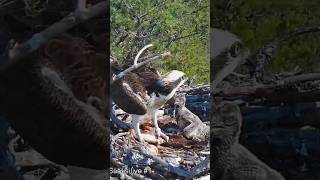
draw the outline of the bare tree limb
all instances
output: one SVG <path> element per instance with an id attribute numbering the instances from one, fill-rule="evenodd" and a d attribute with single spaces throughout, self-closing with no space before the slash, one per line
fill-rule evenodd
<path id="1" fill-rule="evenodd" d="M 306 74 L 298 75 L 286 78 L 282 80 L 277 81 L 277 83 L 272 85 L 265 85 L 251 86 L 239 87 L 235 87 L 231 89 L 225 90 L 227 89 L 218 89 L 214 92 L 217 93 L 221 93 L 227 96 L 247 95 L 253 94 L 257 91 L 263 91 L 263 92 L 268 90 L 269 91 L 276 88 L 288 86 L 288 85 L 300 83 L 308 81 L 320 80 L 320 73 L 310 73 Z"/>
<path id="2" fill-rule="evenodd" d="M 24 57 L 38 49 L 39 47 L 43 45 L 51 39 L 56 36 L 62 33 L 87 20 L 92 18 L 105 12 L 107 12 L 108 6 L 108 2 L 104 1 L 103 1 L 89 8 L 85 11 L 79 12 L 78 13 L 74 12 L 71 13 L 60 21 L 54 24 L 43 31 L 39 33 L 33 35 L 33 37 L 27 41 L 15 47 L 9 51 L 9 59 L 12 60 L 16 60 Z"/>
<path id="3" fill-rule="evenodd" d="M 182 39 L 191 37 L 196 35 L 200 33 L 199 32 L 195 32 L 184 36 L 180 35 L 176 36 L 173 37 L 168 40 L 167 39 L 167 43 L 166 47 L 168 47 L 174 42 L 178 41 Z"/>
<path id="4" fill-rule="evenodd" d="M 254 73 L 260 71 L 267 62 L 271 60 L 276 50 L 282 42 L 283 43 L 297 36 L 309 33 L 319 32 L 320 31 L 320 27 L 306 27 L 302 28 L 287 34 L 274 39 L 263 46 L 258 52 L 251 55 L 247 61 L 251 71 L 251 73 Z"/>
<path id="5" fill-rule="evenodd" d="M 190 172 L 185 170 L 178 167 L 173 166 L 165 161 L 157 157 L 151 155 L 147 153 L 144 149 L 140 148 L 139 149 L 140 153 L 149 158 L 150 158 L 156 162 L 161 168 L 162 169 L 166 170 L 177 175 L 182 177 L 187 178 L 191 176 L 191 174 Z"/>
<path id="6" fill-rule="evenodd" d="M 123 78 L 125 76 L 130 72 L 132 72 L 132 71 L 141 67 L 151 62 L 164 57 L 167 56 L 171 55 L 171 53 L 169 52 L 165 52 L 165 53 L 158 55 L 155 56 L 140 63 L 135 64 L 130 67 L 127 69 L 123 71 L 114 77 L 112 82 L 110 83 L 114 83 L 114 82 L 119 80 Z"/>
<path id="7" fill-rule="evenodd" d="M 320 80 L 320 73 L 310 73 L 306 74 L 298 75 L 283 79 L 284 80 L 278 81 L 279 86 L 280 85 L 287 85 L 297 83 L 308 81 Z"/>
<path id="8" fill-rule="evenodd" d="M 310 73 L 308 74 L 297 75 L 292 77 L 286 78 L 277 82 L 276 84 L 268 85 L 249 86 L 228 88 L 229 89 L 218 89 L 214 92 L 216 97 L 220 97 L 228 99 L 241 99 L 247 101 L 254 101 L 260 99 L 264 102 L 275 102 L 273 103 L 280 102 L 312 102 L 320 100 L 320 89 L 315 89 L 307 91 L 301 91 L 297 89 L 291 90 L 289 86 L 310 81 L 320 80 L 320 73 Z"/>
<path id="9" fill-rule="evenodd" d="M 12 0 L 8 1 L 4 1 L 0 2 L 0 16 L 1 16 L 9 11 L 12 11 L 15 7 L 16 9 L 17 4 L 21 1 L 17 0 Z"/>
<path id="10" fill-rule="evenodd" d="M 191 12 L 191 14 L 194 14 L 202 10 L 210 7 L 211 6 L 203 6 L 201 7 L 200 7 L 197 9 Z"/>
<path id="11" fill-rule="evenodd" d="M 209 169 L 210 169 L 210 158 L 208 155 L 206 158 L 197 165 L 191 169 L 191 177 L 194 178 L 194 177 L 199 175 L 201 173 Z"/>

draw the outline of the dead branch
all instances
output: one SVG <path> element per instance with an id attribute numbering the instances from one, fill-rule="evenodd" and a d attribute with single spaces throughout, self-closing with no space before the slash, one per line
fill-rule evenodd
<path id="1" fill-rule="evenodd" d="M 241 87 L 237 88 L 234 88 L 215 95 L 216 98 L 221 98 L 229 100 L 233 100 L 240 99 L 245 101 L 246 102 L 254 102 L 254 104 L 261 105 L 265 104 L 265 105 L 269 104 L 288 103 L 309 102 L 313 102 L 320 101 L 320 90 L 318 90 L 310 92 L 299 92 L 295 91 L 293 92 L 289 90 L 284 89 L 281 91 L 273 89 L 268 88 L 264 89 L 263 88 L 245 87 Z"/>
<path id="2" fill-rule="evenodd" d="M 252 72 L 253 73 L 257 72 L 261 70 L 265 64 L 271 60 L 277 48 L 283 43 L 297 36 L 309 33 L 319 32 L 320 31 L 320 27 L 306 27 L 302 28 L 287 34 L 274 39 L 266 44 L 256 53 L 252 54 L 248 60 L 247 61 Z"/>
<path id="3" fill-rule="evenodd" d="M 54 24 L 43 31 L 39 33 L 34 34 L 32 38 L 25 42 L 15 47 L 8 52 L 9 58 L 11 60 L 15 60 L 20 59 L 35 51 L 36 50 L 47 42 L 54 37 L 62 33 L 87 20 L 92 18 L 105 12 L 107 12 L 108 6 L 108 2 L 104 1 L 103 1 L 89 8 L 84 11 L 78 12 L 73 12 L 71 13 L 60 21 Z"/>
<path id="4" fill-rule="evenodd" d="M 165 52 L 165 53 L 158 55 L 155 56 L 140 63 L 135 64 L 123 71 L 114 77 L 112 82 L 110 83 L 114 83 L 114 82 L 119 80 L 123 78 L 125 76 L 130 72 L 132 72 L 132 71 L 137 69 L 151 62 L 164 57 L 167 56 L 171 55 L 171 53 L 169 52 Z"/>
<path id="5" fill-rule="evenodd" d="M 167 171 L 175 174 L 182 177 L 187 178 L 191 176 L 191 174 L 190 172 L 180 168 L 173 166 L 165 161 L 157 157 L 151 155 L 147 153 L 144 149 L 140 148 L 139 149 L 140 153 L 145 156 L 151 159 L 157 164 L 160 166 L 160 169 L 165 170 Z"/>
<path id="6" fill-rule="evenodd" d="M 296 84 L 308 81 L 320 80 L 320 73 L 310 73 L 306 74 L 298 75 L 286 78 L 282 80 L 277 81 L 276 84 L 268 85 L 249 86 L 241 87 L 235 87 L 228 89 L 217 89 L 214 93 L 218 95 L 230 97 L 235 96 L 247 95 L 249 96 L 255 94 L 270 94 L 270 93 L 275 91 L 275 89 L 278 89 L 282 87 L 284 88 L 289 85 Z"/>
<path id="7" fill-rule="evenodd" d="M 12 9 L 16 8 L 17 4 L 21 1 L 17 0 L 12 0 L 8 1 L 4 1 L 0 2 L 0 16 L 1 16 L 9 11 L 12 11 Z"/>
<path id="8" fill-rule="evenodd" d="M 308 81 L 320 80 L 320 73 L 310 73 L 306 74 L 298 75 L 287 78 L 286 78 L 282 80 L 277 83 L 278 84 L 284 86 L 282 85 L 287 85 L 292 84 L 299 83 L 303 82 Z"/>
<path id="9" fill-rule="evenodd" d="M 191 169 L 191 175 L 190 179 L 191 177 L 193 178 L 197 176 L 201 173 L 208 170 L 209 168 L 210 170 L 210 156 L 207 156 L 204 160 L 200 162 L 201 163 Z"/>
<path id="10" fill-rule="evenodd" d="M 180 40 L 183 39 L 187 38 L 200 34 L 200 32 L 196 32 L 186 35 L 182 36 L 184 35 L 175 35 L 167 40 L 163 42 L 166 42 L 167 44 L 166 43 L 166 48 L 168 48 L 172 43 Z"/>

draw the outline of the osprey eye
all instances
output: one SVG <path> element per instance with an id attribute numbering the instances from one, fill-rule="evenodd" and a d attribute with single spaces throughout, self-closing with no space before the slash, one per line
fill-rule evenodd
<path id="1" fill-rule="evenodd" d="M 240 53 L 242 46 L 240 42 L 236 42 L 233 44 L 232 45 L 229 51 L 229 52 L 232 57 L 237 57 Z"/>

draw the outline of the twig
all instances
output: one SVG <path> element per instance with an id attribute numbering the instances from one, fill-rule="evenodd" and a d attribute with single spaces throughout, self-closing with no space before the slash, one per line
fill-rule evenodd
<path id="1" fill-rule="evenodd" d="M 295 84 L 308 81 L 320 80 L 320 73 L 310 73 L 306 74 L 298 75 L 286 78 L 282 80 L 277 81 L 276 84 L 270 85 L 249 86 L 241 87 L 235 87 L 231 89 L 226 90 L 224 89 L 218 89 L 213 93 L 221 93 L 227 96 L 234 96 L 245 95 L 254 94 L 257 90 L 262 91 L 266 91 L 269 89 L 274 89 L 280 87 L 284 87 L 293 84 Z"/>
<path id="2" fill-rule="evenodd" d="M 320 31 L 320 27 L 305 27 L 292 32 L 283 36 L 276 38 L 262 47 L 257 53 L 251 55 L 247 60 L 248 64 L 251 69 L 251 73 L 255 73 L 259 71 L 263 68 L 264 64 L 271 60 L 273 55 L 275 52 L 276 48 L 278 48 L 280 44 L 284 42 L 297 36 L 302 35 L 308 33 L 318 32 Z"/>
<path id="3" fill-rule="evenodd" d="M 191 169 L 191 175 L 190 179 L 198 175 L 204 171 L 208 169 L 210 169 L 210 158 L 208 155 L 205 159 L 205 160 L 202 161 L 197 165 Z"/>
<path id="4" fill-rule="evenodd" d="M 139 149 L 141 154 L 149 158 L 150 158 L 156 162 L 156 163 L 160 165 L 162 170 L 166 170 L 177 175 L 182 177 L 187 178 L 191 176 L 191 174 L 190 172 L 180 168 L 176 167 L 173 166 L 163 160 L 159 158 L 148 154 L 144 149 L 140 148 Z"/>
<path id="5" fill-rule="evenodd" d="M 52 163 L 42 163 L 44 164 L 28 165 L 18 165 L 20 169 L 20 172 L 26 172 L 35 170 L 40 169 L 48 168 L 59 169 L 59 170 L 62 168 L 57 165 Z"/>
<path id="6" fill-rule="evenodd" d="M 74 12 L 71 13 L 58 22 L 49 27 L 43 31 L 39 33 L 34 34 L 32 38 L 25 42 L 10 50 L 9 53 L 9 59 L 11 60 L 15 60 L 20 59 L 35 51 L 36 50 L 47 42 L 54 37 L 62 33 L 87 20 L 92 18 L 105 12 L 107 12 L 108 6 L 108 2 L 104 1 L 103 1 L 89 8 L 85 11 L 79 12 L 78 13 Z"/>
<path id="7" fill-rule="evenodd" d="M 119 133 L 116 135 L 114 135 L 111 139 L 115 141 L 116 140 L 122 136 L 125 136 L 129 134 L 129 132 L 122 132 L 124 133 Z"/>
<path id="8" fill-rule="evenodd" d="M 320 80 L 320 73 L 310 73 L 306 74 L 298 75 L 287 78 L 286 78 L 282 80 L 277 83 L 279 85 L 287 85 L 297 83 L 308 81 Z"/>
<path id="9" fill-rule="evenodd" d="M 130 72 L 139 68 L 151 62 L 164 57 L 167 56 L 171 55 L 171 53 L 169 52 L 165 52 L 165 53 L 155 56 L 140 63 L 138 63 L 135 65 L 133 65 L 127 69 L 123 71 L 114 77 L 112 82 L 110 83 L 113 83 L 121 79 L 125 76 Z"/>
<path id="10" fill-rule="evenodd" d="M 20 4 L 20 0 L 10 0 L 8 1 L 0 2 L 0 16 L 1 16 L 9 11 L 12 11 L 13 8 L 14 10 L 19 2 Z"/>
<path id="11" fill-rule="evenodd" d="M 196 75 L 193 75 L 189 80 L 188 87 L 190 88 L 193 82 L 196 78 Z"/>

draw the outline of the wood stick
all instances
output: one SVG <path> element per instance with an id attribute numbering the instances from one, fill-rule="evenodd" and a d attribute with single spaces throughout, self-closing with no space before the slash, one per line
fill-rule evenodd
<path id="1" fill-rule="evenodd" d="M 73 12 L 68 15 L 58 22 L 57 22 L 43 31 L 39 33 L 34 34 L 32 38 L 8 51 L 9 53 L 9 60 L 17 60 L 22 58 L 33 52 L 46 43 L 51 39 L 62 33 L 63 33 L 77 25 L 83 22 L 99 15 L 105 12 L 106 14 L 108 7 L 108 2 L 104 1 L 103 1 L 89 8 L 85 11 L 77 12 Z"/>
<path id="2" fill-rule="evenodd" d="M 140 63 L 135 64 L 123 71 L 114 77 L 111 83 L 113 83 L 119 80 L 120 80 L 130 72 L 132 72 L 132 71 L 137 69 L 153 61 L 157 60 L 166 56 L 168 56 L 172 54 L 169 52 L 165 52 L 165 53 L 152 57 L 151 58 L 144 61 Z"/>

